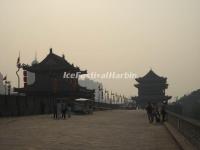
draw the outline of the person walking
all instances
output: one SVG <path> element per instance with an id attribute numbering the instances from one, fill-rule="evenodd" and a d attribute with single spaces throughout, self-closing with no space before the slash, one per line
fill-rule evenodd
<path id="1" fill-rule="evenodd" d="M 57 105 L 57 118 L 60 119 L 61 118 L 62 110 L 61 102 L 58 102 Z"/>
<path id="2" fill-rule="evenodd" d="M 61 109 L 62 113 L 62 119 L 66 119 L 66 104 L 64 103 L 62 103 L 61 107 L 62 111 Z"/>
<path id="3" fill-rule="evenodd" d="M 53 115 L 54 119 L 57 119 L 58 115 L 57 114 L 57 103 L 55 103 L 53 107 Z"/>
<path id="4" fill-rule="evenodd" d="M 69 103 L 67 106 L 68 119 L 69 118 L 71 118 L 71 107 Z"/>
<path id="5" fill-rule="evenodd" d="M 160 114 L 158 106 L 155 102 L 153 105 L 153 120 L 152 118 L 153 121 L 151 122 L 154 122 L 154 117 L 155 119 L 155 120 L 157 123 L 160 122 Z"/>
<path id="6" fill-rule="evenodd" d="M 166 110 L 166 105 L 163 103 L 161 107 L 160 111 L 162 118 L 162 122 L 165 122 L 166 120 L 166 113 L 167 115 Z"/>
<path id="7" fill-rule="evenodd" d="M 154 122 L 153 121 L 153 108 L 151 103 L 149 101 L 146 107 L 147 114 L 149 122 L 150 123 Z"/>

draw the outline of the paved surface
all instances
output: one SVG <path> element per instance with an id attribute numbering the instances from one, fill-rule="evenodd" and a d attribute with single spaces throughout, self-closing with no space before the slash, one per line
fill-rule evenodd
<path id="1" fill-rule="evenodd" d="M 179 149 L 175 142 L 170 135 L 163 125 L 157 124 L 148 124 L 145 113 L 143 111 L 123 110 L 114 110 L 112 111 L 106 111 L 96 112 L 92 115 L 74 116 L 70 119 L 62 120 L 56 120 L 52 119 L 49 115 L 25 117 L 13 118 L 0 118 L 0 150 L 177 150 Z"/>

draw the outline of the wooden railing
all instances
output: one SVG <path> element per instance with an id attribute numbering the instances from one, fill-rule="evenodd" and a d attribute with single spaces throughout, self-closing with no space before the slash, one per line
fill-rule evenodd
<path id="1" fill-rule="evenodd" d="M 167 110 L 168 118 L 168 122 L 184 135 L 190 142 L 200 149 L 200 122 L 196 120 L 188 118 L 172 112 L 168 111 Z"/>

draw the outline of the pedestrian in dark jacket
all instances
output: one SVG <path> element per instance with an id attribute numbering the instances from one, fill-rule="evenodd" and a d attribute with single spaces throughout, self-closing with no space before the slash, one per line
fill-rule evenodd
<path id="1" fill-rule="evenodd" d="M 154 122 L 153 121 L 153 108 L 151 103 L 149 101 L 146 107 L 147 114 L 149 122 L 150 123 Z"/>
<path id="2" fill-rule="evenodd" d="M 66 107 L 65 103 L 62 103 L 61 110 L 62 108 L 61 112 L 62 110 L 62 118 L 65 119 L 66 117 Z"/>
<path id="3" fill-rule="evenodd" d="M 153 121 L 154 123 L 154 118 L 157 123 L 160 122 L 160 114 L 158 106 L 155 102 L 153 105 Z"/>
<path id="4" fill-rule="evenodd" d="M 166 111 L 166 107 L 164 103 L 161 107 L 160 113 L 161 113 L 162 118 L 162 122 L 166 121 L 166 113 L 167 115 Z"/>
<path id="5" fill-rule="evenodd" d="M 53 115 L 54 119 L 57 119 L 57 115 L 58 117 L 57 112 L 57 104 L 56 102 L 53 106 Z"/>
<path id="6" fill-rule="evenodd" d="M 69 103 L 67 107 L 68 118 L 71 118 L 71 105 Z"/>

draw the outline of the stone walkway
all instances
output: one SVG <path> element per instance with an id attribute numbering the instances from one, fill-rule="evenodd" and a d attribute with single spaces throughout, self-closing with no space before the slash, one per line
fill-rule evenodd
<path id="1" fill-rule="evenodd" d="M 148 124 L 145 113 L 143 111 L 123 110 L 113 110 L 111 111 L 106 111 L 96 112 L 92 115 L 74 116 L 70 119 L 62 120 L 56 120 L 52 119 L 50 115 L 35 116 L 12 118 L 0 118 L 0 150 L 178 150 L 178 147 L 168 132 L 163 125 L 157 124 Z"/>

